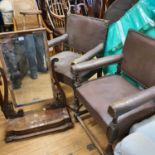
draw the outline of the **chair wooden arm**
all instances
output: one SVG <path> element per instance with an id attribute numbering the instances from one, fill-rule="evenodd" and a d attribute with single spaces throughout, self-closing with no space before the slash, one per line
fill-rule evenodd
<path id="1" fill-rule="evenodd" d="M 117 55 L 105 57 L 93 60 L 88 61 L 81 63 L 73 65 L 72 65 L 71 69 L 72 67 L 72 72 L 75 73 L 79 73 L 81 72 L 94 70 L 102 67 L 108 66 L 108 65 L 116 63 L 122 60 L 123 58 L 123 54 L 119 55 Z"/>
<path id="2" fill-rule="evenodd" d="M 25 15 L 41 15 L 42 13 L 43 12 L 39 10 L 37 11 L 20 11 L 20 14 Z"/>
<path id="3" fill-rule="evenodd" d="M 49 41 L 48 42 L 48 46 L 51 47 L 55 46 L 61 43 L 62 42 L 66 41 L 68 38 L 68 34 L 64 34 L 60 36 Z"/>
<path id="4" fill-rule="evenodd" d="M 110 106 L 109 107 L 108 111 L 111 116 L 116 118 L 123 114 L 128 112 L 146 103 L 151 100 L 155 99 L 155 86 L 152 87 L 147 89 L 146 89 L 142 91 L 140 91 L 140 92 L 125 98 L 118 102 L 117 102 Z"/>
<path id="5" fill-rule="evenodd" d="M 84 61 L 88 61 L 89 60 L 95 56 L 103 50 L 104 45 L 105 44 L 101 43 L 95 47 L 87 52 L 87 53 L 83 55 L 79 58 L 75 59 L 72 63 L 72 65 L 73 65 L 84 62 Z"/>

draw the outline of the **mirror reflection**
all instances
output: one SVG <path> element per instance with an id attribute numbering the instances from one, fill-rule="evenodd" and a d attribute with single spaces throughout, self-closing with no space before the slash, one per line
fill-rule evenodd
<path id="1" fill-rule="evenodd" d="M 34 31 L 34 32 L 23 34 L 16 34 L 6 37 L 8 39 L 2 39 L 1 42 L 1 51 L 6 72 L 9 80 L 14 101 L 17 104 L 26 104 L 35 102 L 39 102 L 51 99 L 52 98 L 51 83 L 49 69 L 48 67 L 47 48 L 45 45 L 46 40 L 45 35 L 43 31 Z"/>

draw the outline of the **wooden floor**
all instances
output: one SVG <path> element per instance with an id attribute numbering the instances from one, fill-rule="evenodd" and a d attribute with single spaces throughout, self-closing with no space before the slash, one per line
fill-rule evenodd
<path id="1" fill-rule="evenodd" d="M 7 122 L 4 118 L 2 114 L 1 112 L 0 115 L 0 155 L 97 155 L 99 154 L 95 148 L 90 144 L 92 144 L 88 137 L 82 128 L 79 123 L 75 123 L 75 127 L 64 132 L 58 133 L 54 133 L 33 138 L 16 142 L 8 143 L 7 144 L 4 142 L 5 132 L 5 128 L 7 124 Z M 85 122 L 90 128 L 94 135 L 96 136 L 103 148 L 105 148 L 106 142 L 107 144 L 104 132 L 96 123 L 91 117 L 87 119 L 86 118 Z M 64 86 L 65 91 L 66 89 L 69 103 L 72 99 L 72 91 L 68 87 Z M 26 107 L 25 110 L 33 109 L 35 107 Z"/>

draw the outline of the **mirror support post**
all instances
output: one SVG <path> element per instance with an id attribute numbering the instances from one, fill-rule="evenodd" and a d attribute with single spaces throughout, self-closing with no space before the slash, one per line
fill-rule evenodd
<path id="1" fill-rule="evenodd" d="M 3 84 L 3 89 L 4 91 L 2 96 L 2 93 L 0 89 L 0 106 L 3 113 L 6 119 L 13 119 L 19 117 L 23 117 L 24 115 L 24 111 L 22 110 L 18 110 L 17 113 L 14 109 L 12 102 L 11 103 L 8 99 L 8 82 L 3 69 L 1 67 L 0 70 L 0 86 L 2 87 Z M 3 83 L 2 82 L 3 79 Z"/>

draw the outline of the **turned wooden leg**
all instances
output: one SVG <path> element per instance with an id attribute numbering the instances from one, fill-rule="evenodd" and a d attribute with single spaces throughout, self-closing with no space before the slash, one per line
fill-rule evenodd
<path id="1" fill-rule="evenodd" d="M 115 140 L 117 139 L 119 130 L 118 129 L 117 118 L 113 118 L 112 122 L 108 128 L 107 131 L 108 145 L 106 149 L 106 155 L 113 155 L 113 147 L 112 146 Z"/>
<path id="2" fill-rule="evenodd" d="M 97 72 L 97 78 L 103 77 L 102 76 L 102 69 L 99 69 Z"/>
<path id="3" fill-rule="evenodd" d="M 79 101 L 77 97 L 75 96 L 74 95 L 74 100 L 73 105 L 76 112 L 76 114 L 79 110 L 79 105 L 80 107 L 79 102 Z"/>

